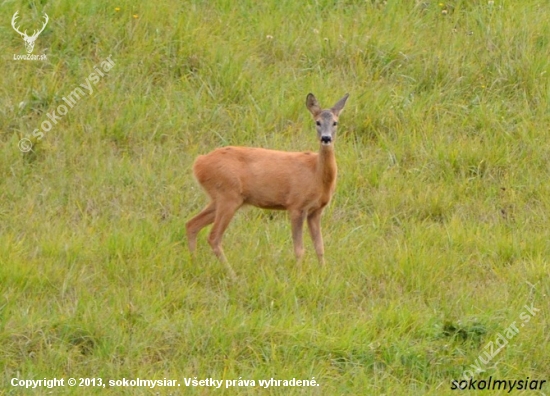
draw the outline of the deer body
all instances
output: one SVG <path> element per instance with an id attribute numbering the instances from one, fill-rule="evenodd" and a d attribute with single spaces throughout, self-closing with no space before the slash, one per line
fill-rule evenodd
<path id="1" fill-rule="evenodd" d="M 216 256 L 226 263 L 232 276 L 234 272 L 227 263 L 221 247 L 222 235 L 237 210 L 244 205 L 251 205 L 265 209 L 288 210 L 290 215 L 295 254 L 299 261 L 304 253 L 302 238 L 303 223 L 307 219 L 311 237 L 320 263 L 324 264 L 324 251 L 320 225 L 321 211 L 330 201 L 336 187 L 337 169 L 333 144 L 338 116 L 344 106 L 348 96 L 343 97 L 331 110 L 322 110 L 313 95 L 309 94 L 305 103 L 316 121 L 320 148 L 318 153 L 306 152 L 289 152 L 255 148 L 230 146 L 217 149 L 206 155 L 199 156 L 194 163 L 193 170 L 195 177 L 211 199 L 209 205 L 200 213 L 187 223 L 187 234 L 190 251 L 194 253 L 198 231 L 209 224 L 214 223 L 208 240 Z"/>
<path id="2" fill-rule="evenodd" d="M 330 165 L 325 170 L 318 160 L 319 154 L 308 152 L 289 152 L 270 150 L 259 148 L 235 147 L 231 146 L 217 149 L 207 155 L 199 156 L 196 161 L 193 168 L 195 176 L 212 199 L 223 199 L 230 190 L 241 200 L 241 204 L 247 204 L 266 209 L 275 209 L 290 210 L 295 209 L 310 210 L 325 206 L 334 192 L 337 170 L 333 151 L 325 150 L 325 161 Z M 281 166 L 272 166 L 277 163 Z"/>

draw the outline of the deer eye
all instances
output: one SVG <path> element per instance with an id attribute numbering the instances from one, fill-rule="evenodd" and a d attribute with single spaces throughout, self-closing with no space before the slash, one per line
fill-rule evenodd
<path id="1" fill-rule="evenodd" d="M 320 121 L 316 121 L 316 125 L 319 126 L 321 126 L 321 122 Z"/>
<path id="2" fill-rule="evenodd" d="M 333 126 L 337 126 L 338 123 L 335 121 L 333 124 Z"/>

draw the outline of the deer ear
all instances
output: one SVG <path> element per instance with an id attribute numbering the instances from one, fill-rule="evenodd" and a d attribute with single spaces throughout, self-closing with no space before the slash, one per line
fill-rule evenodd
<path id="1" fill-rule="evenodd" d="M 319 104 L 317 100 L 313 94 L 309 93 L 307 96 L 306 101 L 306 106 L 310 112 L 311 112 L 314 117 L 321 113 L 322 109 Z"/>
<path id="2" fill-rule="evenodd" d="M 348 93 L 333 106 L 331 110 L 333 114 L 337 116 L 340 114 L 344 107 L 349 96 L 349 93 Z"/>

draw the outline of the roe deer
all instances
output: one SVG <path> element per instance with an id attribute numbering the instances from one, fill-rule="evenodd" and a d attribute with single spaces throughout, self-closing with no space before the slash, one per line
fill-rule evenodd
<path id="1" fill-rule="evenodd" d="M 330 201 L 336 187 L 337 168 L 333 144 L 339 115 L 343 109 L 349 95 L 348 93 L 330 109 L 323 110 L 311 92 L 306 99 L 306 105 L 315 120 L 320 147 L 318 153 L 306 152 L 287 152 L 256 148 L 230 146 L 216 149 L 208 154 L 199 156 L 194 163 L 193 170 L 195 177 L 210 198 L 210 204 L 186 224 L 189 249 L 193 253 L 196 247 L 197 233 L 208 224 L 214 223 L 209 235 L 208 241 L 217 257 L 225 263 L 232 277 L 236 274 L 227 262 L 221 245 L 222 237 L 235 212 L 246 203 L 260 208 L 288 210 L 290 215 L 295 255 L 299 262 L 304 252 L 302 237 L 303 222 L 306 218 L 319 263 L 324 265 L 324 250 L 320 224 L 321 215 L 324 208 Z"/>

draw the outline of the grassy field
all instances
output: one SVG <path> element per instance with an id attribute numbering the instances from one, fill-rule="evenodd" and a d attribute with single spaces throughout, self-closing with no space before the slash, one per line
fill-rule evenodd
<path id="1" fill-rule="evenodd" d="M 0 160 L 0 394 L 53 394 L 328 395 L 454 395 L 452 381 L 526 380 L 550 380 L 549 264 L 550 250 L 550 93 L 549 74 L 550 6 L 546 0 L 390 1 L 175 1 L 136 2 L 128 0 L 87 2 L 14 0 L 1 4 Z M 239 211 L 224 237 L 225 252 L 239 279 L 234 283 L 209 249 L 204 230 L 199 236 L 197 260 L 192 261 L 186 246 L 185 223 L 208 202 L 192 176 L 193 158 L 227 144 L 295 151 L 318 150 L 315 129 L 304 100 L 310 91 L 327 107 L 347 93 L 351 94 L 341 118 L 336 147 L 339 175 L 337 191 L 322 219 L 327 266 L 320 268 L 306 233 L 306 258 L 299 269 L 294 262 L 288 214 L 249 208 Z M 11 381 L 56 378 L 76 378 L 178 380 L 180 387 L 43 387 L 25 391 Z M 110 54 L 114 64 L 43 136 L 33 134 L 78 86 L 86 84 Z M 17 10 L 21 29 L 36 30 L 45 11 L 51 20 L 36 42 L 34 54 L 47 54 L 47 61 L 13 60 L 26 52 L 21 38 L 9 24 Z M 185 378 L 256 381 L 230 388 L 186 387 Z M 261 388 L 258 380 L 314 380 L 321 386 Z M 24 153 L 17 146 L 22 137 L 34 143 L 32 151 Z M 464 394 L 508 394 L 504 391 L 468 391 Z M 513 394 L 543 394 L 539 391 L 514 390 Z"/>

